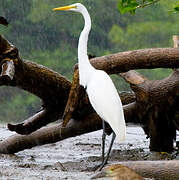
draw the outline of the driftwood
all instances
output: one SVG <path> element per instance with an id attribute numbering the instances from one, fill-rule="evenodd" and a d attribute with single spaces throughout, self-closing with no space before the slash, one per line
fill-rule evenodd
<path id="1" fill-rule="evenodd" d="M 87 96 L 83 88 L 78 85 L 78 71 L 77 64 L 75 67 L 73 81 L 72 83 L 59 74 L 41 65 L 28 61 L 24 60 L 19 56 L 18 49 L 9 43 L 4 37 L 0 36 L 0 64 L 1 66 L 0 85 L 15 86 L 25 90 L 39 97 L 42 101 L 42 109 L 37 113 L 27 119 L 23 122 L 15 125 L 8 124 L 9 130 L 14 131 L 22 135 L 13 135 L 0 143 L 0 153 L 7 153 L 5 154 L 15 153 L 22 150 L 49 143 L 60 141 L 67 138 L 94 131 L 102 128 L 100 117 L 94 111 L 90 104 Z M 157 151 L 165 151 L 169 152 L 173 151 L 173 141 L 176 137 L 176 130 L 179 130 L 178 102 L 179 90 L 179 72 L 177 68 L 179 67 L 179 48 L 156 48 L 154 49 L 147 49 L 124 52 L 96 58 L 92 58 L 91 62 L 96 68 L 105 70 L 108 74 L 118 74 L 129 83 L 134 93 L 128 92 L 119 93 L 122 100 L 126 122 L 140 124 L 150 139 L 150 150 Z M 159 67 L 164 68 L 172 68 L 173 70 L 170 76 L 164 79 L 160 80 L 151 81 L 139 74 L 133 69 L 150 69 Z M 46 127 L 42 127 L 50 123 L 61 119 L 65 119 L 64 124 L 67 124 L 66 128 L 62 127 L 62 123 Z"/>
<path id="2" fill-rule="evenodd" d="M 178 129 L 178 122 L 177 109 L 179 85 L 178 80 L 178 71 L 176 68 L 169 77 L 161 80 L 151 81 L 130 69 L 152 68 L 161 67 L 178 68 L 179 64 L 179 52 L 178 48 L 156 48 L 154 49 L 148 49 L 124 52 L 92 59 L 91 62 L 96 68 L 105 70 L 110 74 L 117 73 L 121 73 L 121 75 L 130 85 L 135 94 L 131 93 L 120 94 L 124 107 L 125 116 L 126 122 L 140 123 L 146 133 L 150 138 L 150 149 L 156 151 L 164 151 L 171 152 L 173 149 L 173 141 L 176 136 L 176 129 Z M 62 118 L 65 109 L 64 119 L 66 117 L 74 119 L 74 125 L 82 121 L 87 133 L 101 128 L 100 122 L 96 127 L 96 119 L 100 119 L 94 111 L 89 102 L 86 94 L 81 86 L 76 88 L 85 95 L 79 96 L 78 102 L 72 102 L 70 103 L 76 105 L 69 110 L 66 106 L 71 87 L 71 83 L 66 78 L 55 72 L 41 65 L 28 61 L 22 60 L 18 53 L 17 49 L 1 36 L 0 39 L 0 57 L 2 66 L 6 63 L 8 59 L 14 62 L 15 73 L 13 79 L 4 80 L 4 78 L 0 78 L 0 84 L 3 85 L 16 86 L 34 94 L 42 100 L 42 110 L 33 116 L 21 123 L 16 125 L 8 124 L 9 130 L 15 131 L 20 134 L 29 134 L 46 125 L 51 122 L 55 121 Z M 86 119 L 90 120 L 91 114 L 94 114 L 93 125 L 90 131 L 87 127 L 89 125 Z M 80 130 L 72 133 L 69 128 L 69 137 L 73 134 L 72 136 L 79 135 Z M 43 140 L 43 143 L 37 142 L 34 146 L 41 144 L 50 142 L 50 140 Z M 73 82 L 78 78 L 78 73 L 74 73 Z M 34 137 L 37 141 L 39 133 L 35 132 L 36 137 Z M 20 150 L 27 148 L 27 147 L 19 147 Z M 62 132 L 61 134 L 62 139 L 64 140 Z M 61 140 L 56 137 L 56 141 Z M 57 129 L 53 127 L 48 127 L 53 129 Z M 21 138 L 26 138 L 26 136 L 22 136 Z M 42 128 L 39 132 L 43 132 Z M 76 66 L 74 71 L 77 71 Z M 0 146 L 0 151 L 3 153 Z M 129 71 L 125 73 L 120 72 Z M 68 126 L 66 128 L 68 132 Z M 166 131 L 168 132 L 166 136 Z"/>
<path id="3" fill-rule="evenodd" d="M 124 167 L 127 167 L 133 170 L 137 173 L 143 177 L 148 178 L 153 178 L 156 180 L 174 180 L 179 179 L 179 171 L 178 173 L 179 165 L 179 161 L 171 160 L 167 161 L 131 161 L 119 162 L 119 164 L 115 164 L 111 165 L 100 172 L 99 172 L 90 179 L 96 179 L 99 177 L 109 176 L 116 177 L 116 180 L 119 175 L 118 173 L 124 174 L 124 177 L 130 177 L 131 175 L 130 171 L 128 169 L 124 169 Z M 135 177 L 135 178 L 136 179 L 140 179 L 139 177 Z M 130 178 L 133 179 L 134 179 L 134 178 Z M 114 170 L 114 174 L 113 172 Z"/>
<path id="4" fill-rule="evenodd" d="M 133 169 L 134 170 L 142 176 L 145 177 L 153 178 L 161 180 L 161 179 L 170 180 L 174 180 L 179 178 L 179 171 L 178 173 L 179 165 L 179 161 L 175 160 L 172 160 L 168 161 L 146 161 L 130 162 L 132 161 L 126 162 L 121 162 L 123 165 Z"/>
<path id="5" fill-rule="evenodd" d="M 107 177 L 107 179 L 116 180 L 129 179 L 134 180 L 132 179 L 139 180 L 144 180 L 144 178 L 138 174 L 133 170 L 132 169 L 127 167 L 128 166 L 124 166 L 120 164 L 115 164 L 110 166 L 109 166 L 105 168 L 100 172 L 99 172 L 95 175 L 90 178 L 93 179 L 97 179 Z"/>

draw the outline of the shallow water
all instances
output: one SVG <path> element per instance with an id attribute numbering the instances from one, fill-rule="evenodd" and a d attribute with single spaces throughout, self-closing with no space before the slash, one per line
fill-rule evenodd
<path id="1" fill-rule="evenodd" d="M 67 139 L 60 142 L 36 147 L 22 151 L 13 155 L 8 155 L 0 154 L 0 179 L 5 179 L 11 180 L 15 179 L 36 180 L 36 179 L 53 180 L 59 179 L 62 180 L 85 180 L 89 179 L 95 172 L 91 170 L 94 166 L 100 164 L 101 160 L 101 139 L 102 131 L 95 132 Z M 114 163 L 125 160 L 143 160 L 148 158 L 150 154 L 148 147 L 149 145 L 149 141 L 144 134 L 143 130 L 139 127 L 127 127 L 127 136 L 126 141 L 120 144 L 115 142 L 109 163 Z M 14 134 L 5 128 L 0 128 L 0 141 Z M 111 137 L 108 137 L 106 142 L 107 148 Z"/>

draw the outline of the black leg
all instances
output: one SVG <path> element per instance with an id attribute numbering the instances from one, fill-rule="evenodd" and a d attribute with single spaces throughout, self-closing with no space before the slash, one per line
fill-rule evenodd
<path id="1" fill-rule="evenodd" d="M 102 121 L 103 130 L 102 139 L 102 163 L 104 161 L 105 147 L 106 134 L 105 131 L 105 123 L 103 119 Z"/>
<path id="2" fill-rule="evenodd" d="M 103 159 L 101 166 L 99 167 L 99 171 L 100 170 L 106 165 L 109 158 L 110 153 L 115 139 L 116 137 L 115 133 L 113 131 L 113 133 L 110 145 L 106 156 L 105 159 Z"/>

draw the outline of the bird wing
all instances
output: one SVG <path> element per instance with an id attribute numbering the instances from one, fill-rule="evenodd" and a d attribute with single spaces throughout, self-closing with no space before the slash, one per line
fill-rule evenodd
<path id="1" fill-rule="evenodd" d="M 102 119 L 109 123 L 109 124 L 115 133 L 118 141 L 121 141 L 125 139 L 126 129 L 123 111 L 122 104 L 116 89 L 111 79 L 108 75 L 108 74 L 103 71 L 99 70 L 96 70 L 92 75 L 87 85 L 87 92 L 90 102 L 97 113 Z"/>

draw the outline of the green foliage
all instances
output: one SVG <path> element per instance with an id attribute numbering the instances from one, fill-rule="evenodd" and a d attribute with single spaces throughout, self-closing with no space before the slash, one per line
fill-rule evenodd
<path id="1" fill-rule="evenodd" d="M 118 5 L 119 12 L 122 14 L 124 14 L 128 12 L 134 15 L 137 9 L 140 8 L 144 8 L 144 7 L 152 5 L 162 0 L 119 0 Z M 173 7 L 174 8 L 170 11 L 174 13 L 179 12 L 179 4 L 178 3 Z"/>
<path id="2" fill-rule="evenodd" d="M 121 14 L 123 14 L 127 12 L 132 13 L 130 14 L 135 14 L 136 9 L 139 8 L 143 8 L 150 5 L 155 3 L 159 1 L 160 0 L 119 0 L 118 4 L 118 8 Z"/>
<path id="3" fill-rule="evenodd" d="M 40 109 L 40 101 L 37 97 L 33 95 L 23 91 L 16 88 L 6 87 L 1 87 L 0 96 L 1 103 L 0 104 L 0 110 L 1 108 L 0 115 L 0 122 L 16 122 L 24 120 L 24 118 L 27 118 L 38 110 Z"/>
<path id="4" fill-rule="evenodd" d="M 174 7 L 172 11 L 171 12 L 175 13 L 179 12 L 179 3 L 177 3 Z"/>
<path id="5" fill-rule="evenodd" d="M 130 12 L 131 14 L 135 14 L 135 12 L 136 8 L 140 5 L 139 4 L 136 0 L 120 0 L 118 4 L 118 8 L 121 14 L 123 14 L 127 12 Z"/>
<path id="6" fill-rule="evenodd" d="M 131 50 L 143 48 L 161 47 L 165 47 L 169 46 L 170 42 L 170 39 L 166 39 L 166 37 L 170 37 L 178 31 L 179 25 L 175 24 L 171 22 L 166 22 L 165 24 L 160 21 L 155 20 L 157 21 L 146 21 L 134 23 L 129 24 L 126 28 L 123 28 L 117 25 L 113 25 L 110 32 L 109 33 L 109 38 L 113 44 L 115 48 L 115 49 L 119 49 L 123 51 L 127 49 Z M 164 31 L 162 30 L 167 29 Z"/>
<path id="7" fill-rule="evenodd" d="M 167 69 L 157 68 L 158 69 L 154 69 L 148 70 L 149 69 L 142 70 L 138 70 L 138 72 L 142 74 L 146 77 L 151 80 L 155 80 L 158 79 L 156 80 L 162 79 L 168 77 L 168 76 L 172 71 L 171 69 Z"/>
<path id="8" fill-rule="evenodd" d="M 12 43 L 19 48 L 22 57 L 26 58 L 46 66 L 60 73 L 71 80 L 73 72 L 73 67 L 77 62 L 77 48 L 79 36 L 84 24 L 82 16 L 79 14 L 71 12 L 53 12 L 52 8 L 77 2 L 74 0 L 63 1 L 49 0 L 45 0 L 41 1 L 33 0 L 0 0 L 0 15 L 5 16 L 10 23 L 8 28 L 0 26 L 0 34 L 2 34 Z M 178 12 L 178 0 L 167 0 L 156 3 L 156 0 L 104 0 L 100 1 L 92 0 L 88 1 L 84 0 L 79 0 L 88 8 L 92 21 L 92 30 L 90 34 L 88 46 L 88 52 L 93 55 L 100 56 L 122 51 L 155 47 L 172 47 L 172 35 L 177 34 L 179 30 L 178 17 L 178 13 L 169 13 L 170 11 L 174 12 Z M 34 112 L 40 108 L 40 100 L 36 97 L 26 92 L 14 88 L 0 87 L 0 121 L 21 121 L 29 116 Z M 168 76 L 171 70 L 157 69 L 153 70 L 139 70 L 150 79 L 160 79 Z M 111 75 L 116 85 L 119 90 L 129 90 L 128 84 L 117 75 Z M 132 17 L 130 13 L 134 14 Z"/>
<path id="9" fill-rule="evenodd" d="M 29 58 L 33 61 L 33 60 L 40 64 L 42 64 L 58 72 L 63 75 L 65 75 L 68 79 L 72 79 L 73 70 L 73 66 L 77 63 L 77 57 L 73 56 L 73 54 L 77 53 L 75 49 L 71 49 L 70 46 L 69 47 L 67 43 L 67 46 L 64 46 L 54 50 L 55 51 L 48 51 L 50 50 L 44 51 L 40 51 L 42 50 L 37 51 L 33 50 Z"/>
<path id="10" fill-rule="evenodd" d="M 140 10 L 139 12 L 138 10 L 134 16 L 128 16 L 128 21 L 126 25 L 121 24 L 123 23 L 113 24 L 111 28 L 111 29 L 108 34 L 108 37 L 113 46 L 113 50 L 117 51 L 117 49 L 121 51 L 125 51 L 127 49 L 131 50 L 143 48 L 164 47 L 172 46 L 172 42 L 171 39 L 172 35 L 177 34 L 178 34 L 179 24 L 175 22 L 177 22 L 178 16 L 177 14 L 170 14 L 168 13 L 168 9 L 165 5 L 157 4 L 153 6 L 146 8 Z M 170 2 L 166 0 L 165 3 L 169 3 Z M 122 22 L 122 17 L 121 20 Z"/>

